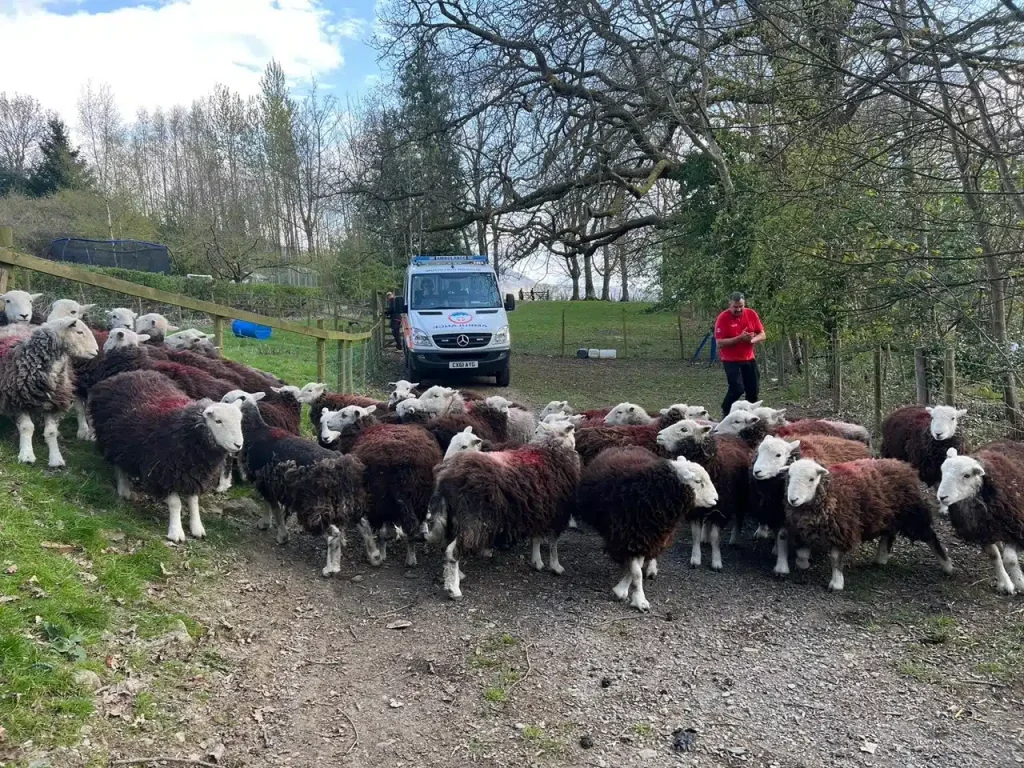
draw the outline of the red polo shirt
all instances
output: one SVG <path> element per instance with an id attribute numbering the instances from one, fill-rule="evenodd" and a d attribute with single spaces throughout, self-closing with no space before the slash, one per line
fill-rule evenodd
<path id="1" fill-rule="evenodd" d="M 719 343 L 724 339 L 736 338 L 747 329 L 755 334 L 762 333 L 764 329 L 759 317 L 755 311 L 745 307 L 739 317 L 734 317 L 729 310 L 723 311 L 715 321 L 715 338 L 719 342 L 718 355 L 723 362 L 742 362 L 754 360 L 754 345 L 749 342 L 742 342 L 726 347 Z"/>

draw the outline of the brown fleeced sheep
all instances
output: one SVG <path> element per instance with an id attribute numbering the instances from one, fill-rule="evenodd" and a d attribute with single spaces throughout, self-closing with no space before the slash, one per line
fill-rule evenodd
<path id="1" fill-rule="evenodd" d="M 662 427 L 658 421 L 647 425 L 607 426 L 601 425 L 581 427 L 576 435 L 576 448 L 584 467 L 595 459 L 605 450 L 615 447 L 634 446 L 644 448 L 656 453 L 658 449 L 657 436 Z"/>
<path id="2" fill-rule="evenodd" d="M 699 465 L 682 458 L 671 460 L 660 458 L 641 447 L 611 448 L 603 452 L 583 471 L 577 492 L 577 513 L 582 520 L 596 529 L 603 539 L 606 553 L 617 563 L 625 568 L 625 573 L 612 591 L 618 599 L 625 601 L 633 587 L 632 606 L 643 611 L 649 610 L 650 606 L 644 593 L 642 567 L 646 559 L 646 576 L 651 579 L 657 575 L 657 556 L 672 544 L 678 526 L 693 508 L 712 508 L 719 502 L 717 492 L 706 470 Z"/>
<path id="3" fill-rule="evenodd" d="M 843 431 L 830 422 L 817 419 L 807 419 L 793 422 L 775 427 L 770 426 L 767 421 L 759 416 L 756 411 L 741 409 L 732 412 L 714 426 L 713 431 L 715 435 L 727 435 L 741 438 L 753 449 L 757 448 L 765 436 L 772 434 L 776 436 L 788 438 L 811 434 L 818 434 L 836 437 L 844 437 Z"/>
<path id="4" fill-rule="evenodd" d="M 958 455 L 956 448 L 950 448 L 943 464 L 937 494 L 940 505 L 947 509 L 952 526 L 959 537 L 967 542 L 979 545 L 991 558 L 995 566 L 997 591 L 1011 595 L 1024 591 L 1024 574 L 1021 570 L 1018 553 L 1024 546 L 1024 444 L 1001 441 L 988 444 L 971 455 Z"/>
<path id="5" fill-rule="evenodd" d="M 957 410 L 949 406 L 909 406 L 892 411 L 882 423 L 882 442 L 880 450 L 881 457 L 903 460 L 916 468 L 922 481 L 929 487 L 935 486 L 941 479 L 941 468 L 950 448 L 954 448 L 958 454 L 967 452 L 963 436 L 959 431 L 959 419 L 966 415 L 966 410 Z"/>
<path id="6" fill-rule="evenodd" d="M 802 458 L 813 459 L 824 467 L 870 457 L 870 450 L 862 442 L 823 435 L 811 434 L 796 440 L 788 440 L 770 435 L 765 437 L 759 447 L 751 469 L 750 492 L 750 507 L 752 516 L 766 535 L 774 534 L 776 538 L 775 552 L 776 560 L 774 571 L 778 576 L 789 574 L 788 555 L 788 532 L 785 526 L 785 502 L 786 472 L 789 465 Z M 810 564 L 805 560 L 798 560 L 797 566 L 805 570 Z"/>
<path id="7" fill-rule="evenodd" d="M 539 424 L 531 444 L 513 450 L 487 453 L 466 450 L 448 458 L 437 471 L 434 492 L 430 502 L 431 522 L 428 543 L 443 542 L 445 546 L 444 589 L 451 599 L 461 598 L 459 560 L 465 556 L 490 551 L 501 538 L 511 543 L 526 538 L 532 539 L 532 566 L 543 571 L 540 549 L 541 538 L 547 538 L 549 545 L 549 569 L 558 575 L 564 572 L 558 558 L 557 543 L 573 512 L 576 490 L 580 475 L 580 462 L 573 445 L 574 426 L 569 422 Z"/>
<path id="8" fill-rule="evenodd" d="M 879 540 L 876 562 L 882 565 L 888 561 L 895 537 L 901 535 L 913 541 L 924 541 L 933 549 L 946 573 L 952 573 L 952 564 L 933 527 L 934 502 L 925 495 L 913 468 L 903 462 L 890 459 L 864 459 L 835 465 L 827 469 L 811 459 L 802 459 L 789 466 L 786 493 L 786 528 L 800 540 L 802 549 L 814 547 L 829 551 L 832 564 L 832 578 L 828 586 L 832 592 L 844 589 L 843 560 L 864 541 Z M 807 560 L 807 554 L 798 551 L 798 559 Z"/>

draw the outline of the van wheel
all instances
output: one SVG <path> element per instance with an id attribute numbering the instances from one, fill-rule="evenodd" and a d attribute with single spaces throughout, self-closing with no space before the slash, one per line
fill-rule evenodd
<path id="1" fill-rule="evenodd" d="M 495 375 L 495 382 L 498 387 L 509 387 L 511 376 L 510 365 L 508 365 Z"/>

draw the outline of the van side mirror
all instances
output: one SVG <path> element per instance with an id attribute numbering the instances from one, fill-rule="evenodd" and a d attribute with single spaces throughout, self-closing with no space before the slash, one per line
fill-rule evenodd
<path id="1" fill-rule="evenodd" d="M 509 312 L 515 310 L 515 298 L 512 293 L 508 293 L 505 297 L 504 306 L 505 310 Z"/>
<path id="2" fill-rule="evenodd" d="M 397 314 L 406 314 L 408 310 L 403 296 L 395 296 L 392 300 L 392 311 Z"/>

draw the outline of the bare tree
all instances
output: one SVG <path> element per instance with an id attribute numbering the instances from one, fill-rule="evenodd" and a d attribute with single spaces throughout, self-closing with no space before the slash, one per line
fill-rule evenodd
<path id="1" fill-rule="evenodd" d="M 18 174 L 25 174 L 29 167 L 33 152 L 40 140 L 45 134 L 48 115 L 33 96 L 14 93 L 9 96 L 4 92 L 0 92 L 0 163 L 8 170 Z"/>

